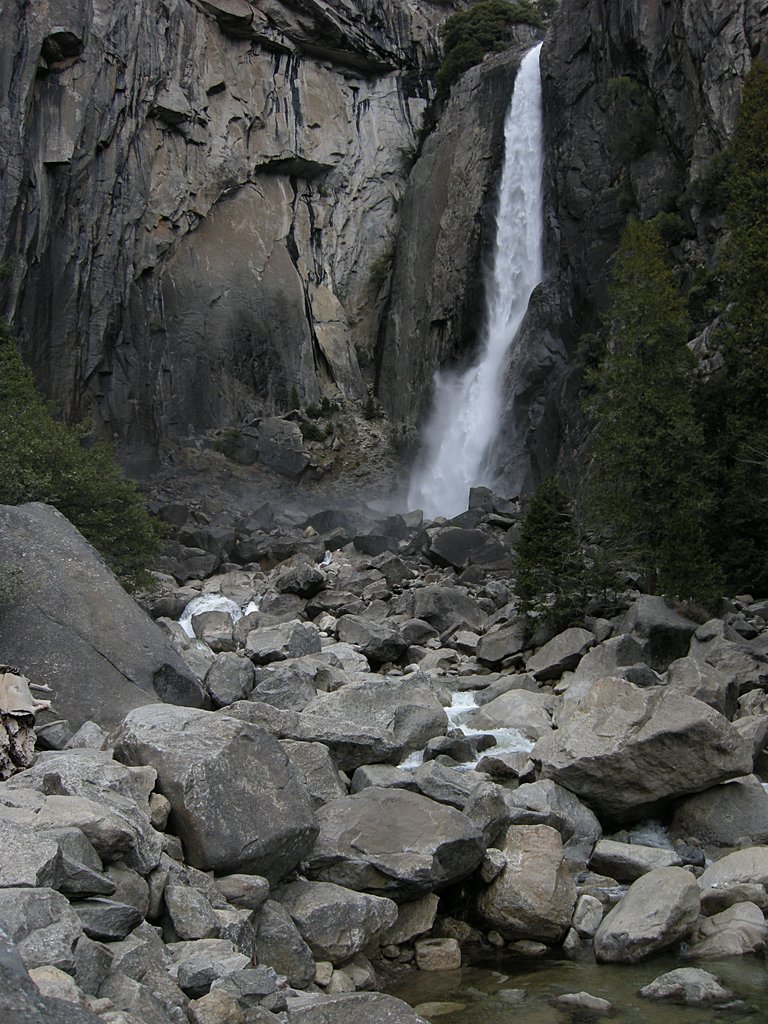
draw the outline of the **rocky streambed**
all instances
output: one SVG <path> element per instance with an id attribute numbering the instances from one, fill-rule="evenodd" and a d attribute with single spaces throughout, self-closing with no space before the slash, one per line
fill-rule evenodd
<path id="1" fill-rule="evenodd" d="M 745 595 L 702 624 L 656 598 L 630 591 L 611 615 L 587 617 L 584 627 L 527 638 L 513 599 L 517 505 L 477 488 L 465 515 L 425 524 L 418 513 L 383 518 L 368 508 L 301 515 L 264 508 L 229 523 L 181 506 L 163 513 L 180 521 L 155 592 L 140 609 L 66 520 L 44 505 L 0 509 L 0 561 L 20 567 L 20 584 L 0 608 L 0 659 L 51 692 L 52 709 L 37 714 L 37 761 L 0 785 L 1 1011 L 14 1020 L 125 1024 L 366 1021 L 408 1024 L 443 1014 L 463 1024 L 513 1013 L 548 1022 L 614 1010 L 658 1020 L 667 999 L 746 1012 L 761 1003 L 747 965 L 763 965 L 768 875 L 768 797 L 762 783 L 768 722 L 768 604 Z M 498 974 L 461 974 L 486 960 Z M 418 1012 L 381 989 L 403 994 Z"/>

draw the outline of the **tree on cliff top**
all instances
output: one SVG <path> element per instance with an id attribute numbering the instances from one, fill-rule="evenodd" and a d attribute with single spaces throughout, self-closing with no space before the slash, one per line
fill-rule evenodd
<path id="1" fill-rule="evenodd" d="M 72 428 L 53 420 L 47 403 L 35 387 L 31 373 L 23 364 L 8 326 L 0 319 L 0 505 L 39 501 L 54 505 L 100 552 L 113 570 L 128 587 L 136 586 L 142 581 L 146 568 L 160 552 L 164 526 L 149 515 L 138 487 L 124 477 L 110 446 L 103 443 L 90 443 L 84 425 Z"/>
<path id="2" fill-rule="evenodd" d="M 768 594 L 768 336 L 768 109 L 768 64 L 756 61 L 747 77 L 731 150 L 727 186 L 729 202 L 726 212 L 729 233 L 721 268 L 726 304 L 723 327 L 718 337 L 723 367 L 704 384 L 702 406 L 708 438 L 716 456 L 715 492 L 716 502 L 710 528 L 729 590 Z"/>
<path id="3" fill-rule="evenodd" d="M 440 28 L 444 46 L 444 58 L 436 77 L 437 95 L 444 98 L 449 94 L 451 86 L 468 69 L 482 62 L 487 53 L 502 50 L 510 45 L 512 37 L 511 31 L 514 25 L 523 23 L 538 26 L 543 22 L 536 7 L 527 0 L 512 3 L 507 0 L 482 0 L 468 9 L 454 14 L 447 18 Z"/>
<path id="4" fill-rule="evenodd" d="M 587 378 L 593 390 L 585 405 L 593 424 L 591 470 L 585 500 L 596 530 L 603 534 L 622 564 L 643 574 L 651 590 L 707 602 L 714 597 L 718 581 L 705 543 L 704 522 L 711 503 L 705 480 L 707 461 L 702 430 L 695 415 L 692 394 L 695 364 L 687 345 L 689 319 L 666 260 L 665 250 L 654 224 L 631 220 L 625 229 L 615 261 L 602 331 L 603 357 Z"/>

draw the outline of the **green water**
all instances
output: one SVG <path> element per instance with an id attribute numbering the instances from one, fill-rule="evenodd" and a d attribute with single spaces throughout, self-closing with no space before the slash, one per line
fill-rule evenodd
<path id="1" fill-rule="evenodd" d="M 598 1019 L 584 1012 L 557 1005 L 553 1002 L 560 994 L 583 991 L 611 1001 L 614 1013 L 602 1019 L 619 1024 L 730 1024 L 768 1022 L 768 966 L 761 955 L 711 962 L 682 961 L 676 958 L 657 958 L 635 966 L 597 965 L 592 961 L 546 960 L 536 961 L 500 960 L 490 968 L 469 966 L 453 972 L 414 972 L 388 990 L 413 1006 L 435 1002 L 449 1002 L 459 1004 L 452 1013 L 429 1017 L 437 1024 L 575 1024 Z M 727 1008 L 682 1006 L 640 998 L 637 991 L 663 973 L 685 966 L 702 968 L 715 975 L 743 1004 Z"/>

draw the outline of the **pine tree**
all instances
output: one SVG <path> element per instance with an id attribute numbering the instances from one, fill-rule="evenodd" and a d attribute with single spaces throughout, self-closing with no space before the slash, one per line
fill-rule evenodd
<path id="1" fill-rule="evenodd" d="M 520 611 L 524 614 L 535 612 L 542 615 L 557 629 L 572 625 L 583 616 L 584 596 L 584 563 L 571 500 L 560 485 L 555 476 L 544 481 L 534 494 L 522 524 L 517 548 L 516 577 L 516 593 L 520 600 Z"/>
<path id="2" fill-rule="evenodd" d="M 717 580 L 705 542 L 703 523 L 710 504 L 705 479 L 706 456 L 702 430 L 696 418 L 692 399 L 693 359 L 687 347 L 688 323 L 684 302 L 679 295 L 658 233 L 653 224 L 631 220 L 625 229 L 615 261 L 601 336 L 604 348 L 602 358 L 587 378 L 593 389 L 585 405 L 593 424 L 592 465 L 585 499 L 596 530 L 606 538 L 624 568 L 641 572 L 651 590 L 707 602 L 716 594 Z"/>
<path id="3" fill-rule="evenodd" d="M 721 266 L 726 302 L 723 327 L 718 337 L 723 366 L 704 386 L 702 404 L 709 440 L 718 460 L 715 478 L 716 503 L 710 529 L 729 590 L 768 594 L 768 202 L 768 64 L 755 63 L 746 81 L 732 146 L 728 190 L 727 224 L 730 232 Z"/>

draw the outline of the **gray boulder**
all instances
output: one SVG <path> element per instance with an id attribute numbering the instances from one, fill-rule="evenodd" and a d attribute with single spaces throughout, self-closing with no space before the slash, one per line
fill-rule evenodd
<path id="1" fill-rule="evenodd" d="M 0 888 L 49 887 L 58 889 L 63 878 L 62 856 L 58 844 L 43 833 L 0 819 L 0 847 L 2 854 L 0 861 Z"/>
<path id="2" fill-rule="evenodd" d="M 645 660 L 652 668 L 663 672 L 675 660 L 687 654 L 690 641 L 697 627 L 695 623 L 681 615 L 668 605 L 664 598 L 650 595 L 641 595 L 630 607 L 619 627 L 619 633 L 632 633 L 642 646 Z"/>
<path id="3" fill-rule="evenodd" d="M 359 1024 L 363 1021 L 367 1024 L 426 1024 L 424 1018 L 420 1016 L 406 1003 L 390 995 L 374 992 L 357 992 L 331 995 L 319 1001 L 305 1004 L 290 1010 L 290 1024 Z"/>
<path id="4" fill-rule="evenodd" d="M 83 932 L 81 922 L 65 897 L 49 888 L 0 888 L 0 927 L 15 945 L 27 968 L 51 965 L 69 973 L 75 970 L 75 944 Z"/>
<path id="5" fill-rule="evenodd" d="M 295 594 L 304 599 L 312 598 L 323 589 L 326 583 L 325 573 L 316 566 L 309 563 L 304 562 L 283 570 L 276 577 L 274 585 L 279 592 Z"/>
<path id="6" fill-rule="evenodd" d="M 386 623 L 378 623 L 362 616 L 346 615 L 339 620 L 338 629 L 339 639 L 343 642 L 355 645 L 371 664 L 375 665 L 387 662 L 396 662 L 407 650 L 408 644 L 398 629 Z"/>
<path id="7" fill-rule="evenodd" d="M 597 962 L 635 963 L 676 944 L 690 934 L 698 919 L 700 907 L 699 889 L 695 877 L 681 867 L 664 867 L 652 870 L 633 883 L 621 901 L 603 920 L 594 937 L 594 949 Z"/>
<path id="8" fill-rule="evenodd" d="M 644 998 L 667 1001 L 689 1005 L 696 1005 L 727 1002 L 733 998 L 733 993 L 722 986 L 717 978 L 709 972 L 695 968 L 681 968 L 666 973 L 658 977 L 639 991 L 639 995 Z"/>
<path id="9" fill-rule="evenodd" d="M 285 975 L 293 987 L 303 989 L 314 979 L 316 969 L 315 962 L 309 947 L 301 936 L 286 908 L 274 900 L 267 900 L 260 913 L 258 933 L 256 939 L 256 954 L 258 962 L 269 965 L 280 974 Z"/>
<path id="10" fill-rule="evenodd" d="M 281 888 L 276 894 L 276 899 L 288 910 L 302 937 L 309 946 L 315 959 L 337 964 L 342 963 L 363 950 L 382 932 L 396 923 L 398 913 L 396 904 L 385 898 L 351 891 L 336 884 L 325 882 L 298 881 Z"/>
<path id="11" fill-rule="evenodd" d="M 531 757 L 541 763 L 543 777 L 553 779 L 579 796 L 598 812 L 618 821 L 636 820 L 649 816 L 675 798 L 698 791 L 751 770 L 752 752 L 748 743 L 724 717 L 698 700 L 663 688 L 641 689 L 622 679 L 606 678 L 594 683 L 574 716 L 561 728 L 538 741 Z"/>
<path id="12" fill-rule="evenodd" d="M 306 663 L 302 657 L 259 667 L 255 673 L 255 684 L 250 695 L 251 700 L 270 704 L 275 707 L 300 712 L 316 697 L 315 679 L 318 667 Z"/>
<path id="13" fill-rule="evenodd" d="M 160 629 L 126 592 L 100 557 L 69 522 L 53 508 L 38 503 L 20 506 L 0 506 L 0 564 L 24 567 L 20 586 L 3 608 L 3 659 L 18 666 L 31 680 L 52 686 L 57 715 L 66 719 L 76 728 L 89 719 L 107 728 L 114 728 L 129 710 L 155 700 L 200 707 L 207 701 L 203 689 Z"/>
<path id="14" fill-rule="evenodd" d="M 526 635 L 526 624 L 522 619 L 509 625 L 490 631 L 480 638 L 476 650 L 477 659 L 487 665 L 496 665 L 513 655 L 521 653 L 529 644 Z"/>
<path id="15" fill-rule="evenodd" d="M 588 650 L 595 645 L 596 639 L 590 631 L 576 627 L 572 627 L 558 634 L 532 655 L 526 663 L 526 670 L 540 681 L 558 679 L 564 672 L 575 668 Z"/>
<path id="16" fill-rule="evenodd" d="M 402 902 L 441 888 L 468 876 L 479 864 L 486 848 L 481 831 L 461 812 L 405 790 L 369 788 L 351 796 L 331 802 L 317 812 L 319 835 L 306 860 L 307 873 L 310 878 L 334 882 L 347 888 L 390 897 Z"/>
<path id="17" fill-rule="evenodd" d="M 739 956 L 759 952 L 764 948 L 766 941 L 766 924 L 763 912 L 760 907 L 750 902 L 738 902 L 723 911 L 710 917 L 702 917 L 685 955 L 693 959 L 706 959 L 715 960 L 727 956 Z"/>
<path id="18" fill-rule="evenodd" d="M 633 882 L 649 871 L 662 867 L 682 866 L 681 858 L 673 850 L 601 839 L 596 844 L 589 862 L 589 868 L 594 872 L 608 876 L 620 882 Z"/>
<path id="19" fill-rule="evenodd" d="M 734 892 L 734 899 L 754 899 L 750 896 L 742 895 L 745 886 L 768 887 L 768 844 L 740 850 L 726 855 L 705 869 L 699 880 L 701 891 L 702 904 L 707 908 L 714 903 L 720 908 L 730 892 Z"/>
<path id="20" fill-rule="evenodd" d="M 467 595 L 463 589 L 457 587 L 433 586 L 418 588 L 409 600 L 408 614 L 413 618 L 421 619 L 433 626 L 441 633 L 455 625 L 460 624 L 472 630 L 483 630 L 487 622 L 487 615 L 475 601 Z"/>
<path id="21" fill-rule="evenodd" d="M 260 665 L 321 652 L 321 642 L 318 630 L 310 624 L 292 621 L 253 630 L 246 636 L 245 653 L 255 664 Z"/>
<path id="22" fill-rule="evenodd" d="M 247 698 L 254 686 L 254 667 L 249 659 L 233 653 L 221 653 L 207 671 L 204 680 L 204 685 L 214 707 L 218 708 L 230 705 L 236 701 Z"/>
<path id="23" fill-rule="evenodd" d="M 667 673 L 667 685 L 671 688 L 700 700 L 712 707 L 730 719 L 736 710 L 739 692 L 738 682 L 735 678 L 702 660 L 690 657 L 675 660 L 670 666 Z"/>
<path id="24" fill-rule="evenodd" d="M 602 837 L 602 828 L 595 814 L 572 793 L 551 780 L 541 780 L 533 783 L 524 784 L 508 794 L 507 800 L 512 824 L 544 824 L 556 829 L 561 834 L 567 860 L 583 861 L 587 860 L 595 844 Z"/>
<path id="25" fill-rule="evenodd" d="M 755 645 L 745 640 L 736 632 L 719 619 L 714 619 L 698 627 L 691 641 L 689 653 L 694 660 L 707 664 L 725 675 L 737 688 L 740 695 L 752 689 L 768 687 L 768 656 Z"/>
<path id="26" fill-rule="evenodd" d="M 331 800 L 347 795 L 347 788 L 329 753 L 328 747 L 321 743 L 311 743 L 292 740 L 280 740 L 280 745 L 298 770 L 315 809 Z"/>
<path id="27" fill-rule="evenodd" d="M 673 835 L 684 837 L 695 837 L 704 843 L 724 847 L 749 847 L 768 843 L 768 794 L 755 776 L 748 777 L 712 788 L 684 800 L 676 807 L 670 826 Z"/>
<path id="28" fill-rule="evenodd" d="M 509 940 L 528 939 L 543 942 L 557 942 L 563 938 L 570 924 L 576 900 L 576 888 L 565 858 L 561 837 L 557 831 L 545 825 L 511 825 L 499 847 L 506 860 L 505 866 L 477 901 L 477 909 L 484 920 Z"/>
<path id="29" fill-rule="evenodd" d="M 72 902 L 72 908 L 80 919 L 85 934 L 91 939 L 109 942 L 122 940 L 142 922 L 142 915 L 135 907 L 110 899 L 95 897 Z"/>
<path id="30" fill-rule="evenodd" d="M 467 716 L 467 723 L 472 729 L 493 731 L 506 728 L 518 730 L 526 739 L 535 741 L 552 731 L 552 711 L 554 704 L 554 699 L 551 694 L 521 690 L 511 690 L 502 694 Z"/>
<path id="31" fill-rule="evenodd" d="M 463 569 L 470 565 L 488 565 L 509 559 L 509 550 L 490 534 L 480 529 L 466 529 L 450 527 L 431 534 L 427 551 L 428 557 L 436 564 L 444 567 L 451 566 L 457 569 Z"/>
<path id="32" fill-rule="evenodd" d="M 262 421 L 259 427 L 258 442 L 258 461 L 279 474 L 295 479 L 302 473 L 309 463 L 310 457 L 304 449 L 303 436 L 297 423 L 275 417 L 271 417 Z"/>
<path id="33" fill-rule="evenodd" d="M 188 861 L 196 867 L 228 873 L 246 870 L 276 881 L 293 868 L 310 847 L 316 834 L 310 799 L 298 773 L 276 740 L 262 729 L 225 715 L 163 706 L 149 706 L 129 713 L 117 734 L 115 754 L 128 764 L 151 764 L 158 773 L 158 788 L 172 804 L 171 823 L 183 838 Z"/>

